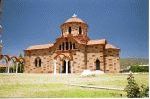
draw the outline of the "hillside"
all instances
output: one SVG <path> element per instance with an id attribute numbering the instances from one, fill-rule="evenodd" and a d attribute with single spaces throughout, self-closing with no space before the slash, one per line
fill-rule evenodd
<path id="1" fill-rule="evenodd" d="M 147 64 L 149 64 L 149 59 L 145 58 L 121 58 L 120 61 L 121 67 L 122 69 L 128 67 L 126 66 L 134 65 Z"/>

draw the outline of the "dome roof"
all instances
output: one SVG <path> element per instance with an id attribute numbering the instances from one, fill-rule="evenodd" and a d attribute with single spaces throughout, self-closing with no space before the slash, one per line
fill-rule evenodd
<path id="1" fill-rule="evenodd" d="M 86 24 L 87 23 L 82 20 L 83 19 L 78 18 L 76 14 L 73 15 L 73 16 L 64 22 L 64 23 L 77 22 Z"/>

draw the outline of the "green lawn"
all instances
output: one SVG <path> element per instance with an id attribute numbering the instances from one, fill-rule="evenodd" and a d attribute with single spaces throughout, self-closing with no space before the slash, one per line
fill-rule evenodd
<path id="1" fill-rule="evenodd" d="M 83 88 L 72 86 L 67 85 L 69 84 L 90 85 L 94 86 L 111 87 L 124 88 L 127 83 L 126 79 L 127 77 L 127 75 L 123 74 L 105 74 L 99 75 L 95 77 L 82 77 L 79 75 L 67 75 L 69 76 L 63 75 L 59 75 L 55 76 L 48 74 L 0 74 L 0 97 L 77 97 L 75 98 L 82 97 L 87 97 L 91 98 L 98 97 L 120 97 L 120 94 L 122 94 L 124 98 L 126 95 L 127 94 L 123 91 L 106 90 L 98 89 Z M 148 74 L 136 74 L 134 76 L 138 84 L 144 84 L 148 85 Z"/>

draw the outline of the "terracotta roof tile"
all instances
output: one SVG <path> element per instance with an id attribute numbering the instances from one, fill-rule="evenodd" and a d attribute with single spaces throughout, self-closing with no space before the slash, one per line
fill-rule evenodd
<path id="1" fill-rule="evenodd" d="M 111 44 L 106 44 L 105 48 L 108 49 L 120 49 Z"/>
<path id="2" fill-rule="evenodd" d="M 79 22 L 87 24 L 84 22 L 84 21 L 79 18 L 75 17 L 72 17 L 70 18 L 63 23 L 74 22 Z"/>
<path id="3" fill-rule="evenodd" d="M 89 40 L 87 43 L 87 45 L 91 45 L 100 44 L 105 44 L 106 42 L 106 40 L 104 39 L 101 39 L 97 40 Z"/>
<path id="4" fill-rule="evenodd" d="M 39 49 L 46 49 L 51 47 L 55 44 L 43 44 L 41 45 L 34 45 L 27 48 L 26 50 L 30 50 Z"/>

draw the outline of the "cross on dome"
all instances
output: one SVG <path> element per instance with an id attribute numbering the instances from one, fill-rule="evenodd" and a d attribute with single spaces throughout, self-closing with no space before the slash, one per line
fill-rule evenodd
<path id="1" fill-rule="evenodd" d="M 74 13 L 72 17 L 76 17 L 78 16 Z"/>

